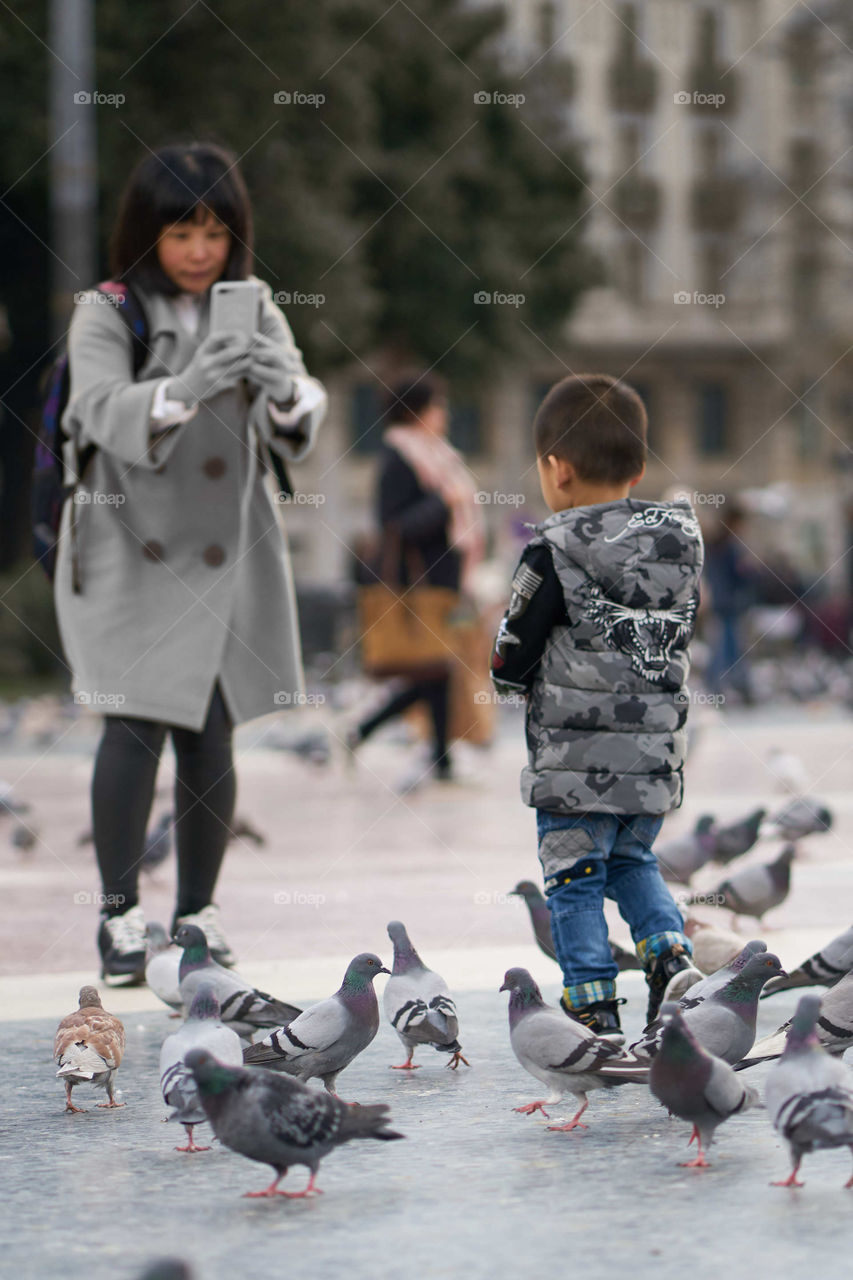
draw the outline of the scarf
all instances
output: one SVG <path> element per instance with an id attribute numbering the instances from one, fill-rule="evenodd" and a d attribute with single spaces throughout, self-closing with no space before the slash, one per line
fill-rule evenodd
<path id="1" fill-rule="evenodd" d="M 481 509 L 476 500 L 476 489 L 473 478 L 460 453 L 445 438 L 433 434 L 416 425 L 390 426 L 383 434 L 383 441 L 396 451 L 412 469 L 423 489 L 439 493 L 449 512 L 448 541 L 461 555 L 461 580 L 465 586 L 472 570 L 483 557 L 485 544 Z"/>

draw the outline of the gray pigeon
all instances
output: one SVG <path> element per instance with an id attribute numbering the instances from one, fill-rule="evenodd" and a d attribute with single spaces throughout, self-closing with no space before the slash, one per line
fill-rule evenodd
<path id="1" fill-rule="evenodd" d="M 751 953 L 738 971 L 729 975 L 723 985 L 700 992 L 709 978 L 694 985 L 683 998 L 679 1007 L 686 1023 L 704 1049 L 732 1065 L 741 1061 L 754 1045 L 759 995 L 765 982 L 782 972 L 779 958 L 767 951 Z M 648 1062 L 658 1053 L 664 1026 L 659 1018 L 628 1051 L 639 1062 Z"/>
<path id="2" fill-rule="evenodd" d="M 724 827 L 714 826 L 711 833 L 713 841 L 713 850 L 710 860 L 717 863 L 726 864 L 748 852 L 757 842 L 762 822 L 767 814 L 765 808 L 759 808 L 743 819 Z"/>
<path id="3" fill-rule="evenodd" d="M 688 990 L 677 1002 L 682 1013 L 695 1008 L 724 986 L 730 979 L 741 971 L 753 955 L 766 952 L 766 945 L 758 939 L 747 943 L 734 959 L 714 973 L 694 984 Z M 649 1061 L 656 1051 L 663 1027 L 662 1019 L 659 1015 L 645 1027 L 642 1037 L 630 1047 L 630 1051 L 641 1061 Z"/>
<path id="4" fill-rule="evenodd" d="M 704 815 L 699 818 L 691 832 L 656 846 L 655 851 L 661 873 L 667 881 L 685 886 L 689 884 L 691 877 L 712 858 L 715 848 L 713 831 L 714 821 L 710 815 Z"/>
<path id="5" fill-rule="evenodd" d="M 446 1065 L 454 1069 L 461 1063 L 469 1064 L 463 1055 L 458 1039 L 458 1022 L 456 1006 L 442 977 L 424 966 L 401 921 L 391 921 L 386 928 L 394 947 L 393 970 L 383 994 L 383 1001 L 386 1017 L 399 1036 L 407 1052 L 407 1060 L 394 1069 L 412 1070 L 418 1067 L 412 1062 L 416 1045 L 433 1045 L 438 1051 L 453 1055 Z"/>
<path id="6" fill-rule="evenodd" d="M 652 1063 L 649 1074 L 649 1086 L 652 1093 L 672 1114 L 693 1124 L 693 1132 L 688 1146 L 695 1140 L 698 1145 L 698 1154 L 695 1159 L 684 1163 L 682 1167 L 708 1168 L 705 1153 L 713 1141 L 716 1128 L 732 1115 L 742 1112 L 760 1101 L 756 1091 L 744 1085 L 728 1063 L 706 1051 L 691 1031 L 677 1005 L 667 1002 L 662 1005 L 660 1013 L 664 1024 L 659 1050 Z"/>
<path id="7" fill-rule="evenodd" d="M 647 1069 L 637 1070 L 638 1064 L 610 1039 L 597 1036 L 584 1025 L 544 1002 L 539 988 L 528 971 L 522 968 L 513 968 L 507 971 L 500 991 L 510 991 L 508 1009 L 511 1047 L 521 1066 L 550 1089 L 549 1097 L 513 1109 L 523 1114 L 541 1113 L 548 1119 L 545 1104 L 556 1105 L 568 1091 L 582 1104 L 569 1123 L 549 1126 L 550 1130 L 563 1132 L 586 1127 L 579 1120 L 588 1105 L 587 1093 L 594 1089 L 644 1081 L 647 1077 Z M 617 1070 L 621 1064 L 626 1070 L 621 1076 Z"/>
<path id="8" fill-rule="evenodd" d="M 154 826 L 146 833 L 142 857 L 140 861 L 140 869 L 149 874 L 166 861 L 172 851 L 173 843 L 174 821 L 173 814 L 167 810 L 160 817 Z"/>
<path id="9" fill-rule="evenodd" d="M 153 921 L 146 924 L 145 932 L 147 941 L 146 952 L 145 980 L 148 987 L 154 994 L 172 1009 L 178 1011 L 183 1011 L 183 1001 L 180 994 L 179 973 L 183 952 L 181 948 L 172 944 L 162 924 Z"/>
<path id="10" fill-rule="evenodd" d="M 219 1003 L 221 1020 L 242 1036 L 248 1039 L 257 1029 L 273 1027 L 296 1018 L 302 1011 L 254 988 L 231 969 L 226 969 L 212 960 L 204 932 L 196 925 L 181 925 L 175 935 L 175 941 L 184 951 L 179 970 L 180 993 L 185 1008 L 189 1008 L 196 993 L 203 983 L 211 983 Z"/>
<path id="11" fill-rule="evenodd" d="M 770 833 L 788 841 L 795 841 L 814 834 L 824 833 L 832 827 L 833 815 L 827 807 L 816 800 L 801 796 L 791 800 L 778 812 L 770 817 L 767 823 Z"/>
<path id="12" fill-rule="evenodd" d="M 390 973 L 373 953 L 361 953 L 350 962 L 339 990 L 330 997 L 313 1005 L 244 1051 L 244 1064 L 266 1067 L 295 1076 L 304 1082 L 318 1076 L 329 1093 L 334 1093 L 337 1075 L 372 1042 L 379 1028 L 379 1011 L 373 981 L 379 973 Z"/>
<path id="13" fill-rule="evenodd" d="M 796 845 L 786 844 L 772 863 L 748 867 L 736 872 L 713 889 L 694 895 L 687 900 L 687 905 L 707 905 L 724 906 L 737 915 L 748 915 L 762 921 L 764 914 L 784 902 L 790 892 L 791 876 L 791 865 L 796 855 Z"/>
<path id="14" fill-rule="evenodd" d="M 815 1028 L 822 1006 L 818 996 L 802 996 L 789 1029 L 783 1054 L 768 1074 L 765 1089 L 765 1099 L 774 1127 L 788 1143 L 793 1167 L 788 1179 L 772 1185 L 801 1188 L 804 1184 L 796 1179 L 803 1156 L 816 1150 L 846 1146 L 853 1151 L 853 1075 L 845 1064 L 830 1056 L 822 1047 Z M 852 1176 L 844 1185 L 853 1188 Z"/>
<path id="15" fill-rule="evenodd" d="M 831 1054 L 840 1055 L 853 1044 L 853 972 L 843 978 L 827 992 L 823 999 L 820 1015 L 817 1022 L 817 1034 L 820 1045 Z M 763 1062 L 779 1058 L 784 1051 L 787 1035 L 792 1026 L 793 1020 L 789 1019 L 776 1031 L 756 1043 L 748 1056 L 738 1063 L 738 1069 L 744 1069 Z"/>
<path id="16" fill-rule="evenodd" d="M 518 883 L 509 895 L 523 897 L 528 910 L 536 941 L 542 952 L 551 960 L 557 961 L 551 929 L 549 909 L 545 898 L 538 886 L 529 880 L 525 880 Z M 642 965 L 635 953 L 625 949 L 617 942 L 609 940 L 610 950 L 620 972 L 631 970 L 642 970 Z"/>
<path id="17" fill-rule="evenodd" d="M 165 1039 L 161 1048 L 159 1063 L 161 1092 L 165 1103 L 174 1110 L 168 1118 L 184 1125 L 188 1141 L 186 1146 L 174 1148 L 181 1152 L 198 1152 L 210 1149 L 194 1144 L 193 1127 L 206 1119 L 194 1078 L 184 1061 L 186 1054 L 193 1049 L 205 1049 L 226 1065 L 242 1067 L 242 1045 L 236 1032 L 221 1023 L 219 1007 L 211 984 L 203 984 L 193 999 L 186 1022 L 173 1034 Z"/>
<path id="18" fill-rule="evenodd" d="M 764 999 L 778 991 L 800 987 L 815 986 L 832 987 L 853 969 L 853 925 L 789 973 L 786 977 L 774 978 L 765 988 L 761 998 Z"/>
<path id="19" fill-rule="evenodd" d="M 29 853 L 34 848 L 38 841 L 38 834 L 36 829 L 24 822 L 20 822 L 16 824 L 11 833 L 10 838 L 12 845 L 26 853 Z"/>
<path id="20" fill-rule="evenodd" d="M 315 1090 L 292 1078 L 266 1070 L 231 1067 L 218 1062 L 205 1050 L 193 1049 L 185 1060 L 197 1083 L 203 1108 L 217 1138 L 226 1146 L 252 1160 L 271 1165 L 276 1175 L 272 1183 L 262 1191 L 246 1193 L 251 1197 L 287 1196 L 294 1199 L 316 1193 L 315 1179 L 320 1160 L 338 1145 L 356 1138 L 373 1138 L 389 1142 L 404 1136 L 388 1128 L 388 1105 L 348 1106 L 329 1094 Z M 276 1187 L 291 1165 L 304 1164 L 310 1171 L 309 1183 L 303 1191 L 289 1194 Z"/>

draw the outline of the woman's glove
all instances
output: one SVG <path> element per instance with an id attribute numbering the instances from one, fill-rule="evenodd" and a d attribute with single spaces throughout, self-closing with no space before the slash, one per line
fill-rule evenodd
<path id="1" fill-rule="evenodd" d="M 284 405 L 292 399 L 295 389 L 289 366 L 292 362 L 288 361 L 287 353 L 280 343 L 261 333 L 256 333 L 251 340 L 250 353 L 251 363 L 248 377 L 258 390 L 264 391 L 272 401 Z"/>
<path id="2" fill-rule="evenodd" d="M 169 381 L 166 394 L 169 399 L 177 399 L 189 406 L 208 399 L 236 385 L 240 378 L 248 376 L 250 370 L 249 337 L 236 332 L 211 334 L 204 339 L 186 368 Z"/>

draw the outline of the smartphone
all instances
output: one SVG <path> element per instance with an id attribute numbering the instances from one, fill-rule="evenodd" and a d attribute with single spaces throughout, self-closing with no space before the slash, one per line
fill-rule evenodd
<path id="1" fill-rule="evenodd" d="M 210 322 L 209 332 L 213 334 L 225 331 L 236 331 L 251 337 L 259 329 L 260 309 L 260 294 L 257 282 L 251 281 L 220 281 L 213 285 L 211 293 Z"/>

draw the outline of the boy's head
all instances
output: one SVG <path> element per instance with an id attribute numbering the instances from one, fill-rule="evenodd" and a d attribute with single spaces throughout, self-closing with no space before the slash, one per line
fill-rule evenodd
<path id="1" fill-rule="evenodd" d="M 584 374 L 566 377 L 551 388 L 537 411 L 533 428 L 539 474 L 543 496 L 551 511 L 556 511 L 623 498 L 642 477 L 646 460 L 647 415 L 639 395 L 627 384 L 605 374 Z"/>

